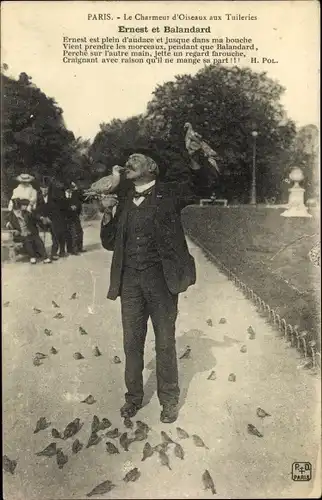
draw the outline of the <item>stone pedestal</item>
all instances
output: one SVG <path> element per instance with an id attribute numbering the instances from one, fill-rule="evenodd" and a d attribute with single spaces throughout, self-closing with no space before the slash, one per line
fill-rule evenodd
<path id="1" fill-rule="evenodd" d="M 313 217 L 308 212 L 308 210 L 304 203 L 304 197 L 305 189 L 300 187 L 299 185 L 295 186 L 289 189 L 289 201 L 287 210 L 280 215 L 286 217 Z"/>

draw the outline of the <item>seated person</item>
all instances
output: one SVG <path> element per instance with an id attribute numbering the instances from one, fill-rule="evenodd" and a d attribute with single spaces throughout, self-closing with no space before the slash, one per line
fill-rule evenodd
<path id="1" fill-rule="evenodd" d="M 52 261 L 48 258 L 44 244 L 39 235 L 39 231 L 37 226 L 38 220 L 36 215 L 28 211 L 28 207 L 30 202 L 29 200 L 22 200 L 18 198 L 12 200 L 12 211 L 9 213 L 8 220 L 6 227 L 14 231 L 13 235 L 15 242 L 22 242 L 25 250 L 30 259 L 31 264 L 37 264 L 37 256 L 43 259 L 43 263 L 49 263 Z"/>

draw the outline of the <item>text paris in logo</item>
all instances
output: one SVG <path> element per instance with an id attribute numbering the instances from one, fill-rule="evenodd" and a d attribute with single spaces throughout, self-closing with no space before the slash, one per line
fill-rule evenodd
<path id="1" fill-rule="evenodd" d="M 312 477 L 312 467 L 311 463 L 307 462 L 294 462 L 292 465 L 292 477 L 293 481 L 310 481 Z"/>

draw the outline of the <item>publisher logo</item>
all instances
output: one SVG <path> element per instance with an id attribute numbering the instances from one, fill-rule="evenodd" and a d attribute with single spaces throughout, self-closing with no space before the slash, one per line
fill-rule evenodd
<path id="1" fill-rule="evenodd" d="M 292 465 L 292 477 L 293 481 L 310 481 L 312 477 L 312 467 L 311 463 L 307 462 L 294 462 Z"/>

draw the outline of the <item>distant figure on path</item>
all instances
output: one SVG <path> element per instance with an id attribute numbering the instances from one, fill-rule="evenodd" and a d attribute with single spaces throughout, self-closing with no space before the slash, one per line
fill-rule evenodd
<path id="1" fill-rule="evenodd" d="M 35 188 L 30 184 L 35 178 L 29 174 L 21 173 L 16 179 L 19 183 L 17 187 L 13 191 L 8 207 L 9 211 L 13 209 L 13 200 L 18 199 L 28 200 L 29 201 L 27 209 L 30 212 L 36 209 L 37 203 L 37 192 Z"/>
<path id="2" fill-rule="evenodd" d="M 82 205 L 79 193 L 75 183 L 72 182 L 66 186 L 65 194 L 66 200 L 66 212 L 67 250 L 69 254 L 75 255 L 79 255 L 79 253 L 83 251 L 83 231 L 80 220 L 80 216 L 82 208 Z"/>
<path id="3" fill-rule="evenodd" d="M 52 258 L 55 260 L 60 257 L 67 257 L 66 248 L 67 232 L 66 215 L 67 205 L 65 195 L 64 186 L 62 182 L 55 180 L 50 185 L 48 191 L 48 213 L 51 221 L 51 225 L 53 236 Z"/>
<path id="4" fill-rule="evenodd" d="M 55 234 L 53 228 L 51 217 L 51 205 L 49 201 L 49 195 L 48 197 L 49 187 L 47 186 L 43 186 L 39 189 L 41 190 L 41 195 L 38 202 L 36 211 L 40 218 L 40 227 L 45 231 L 49 231 L 51 235 L 52 245 L 51 252 L 51 256 L 52 260 L 56 260 L 59 258 L 57 254 L 57 250 L 59 245 Z"/>

